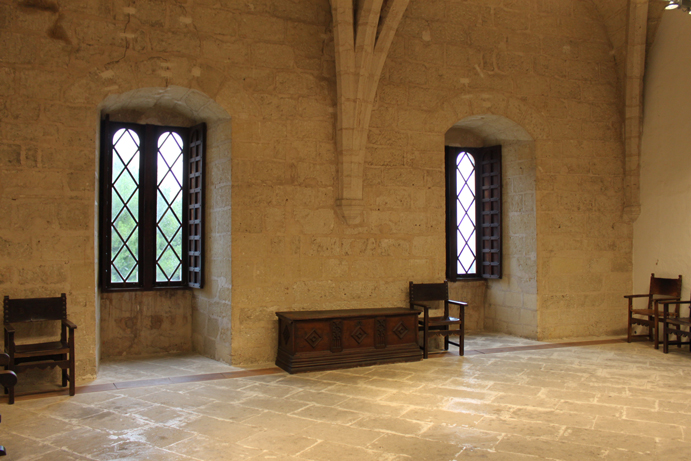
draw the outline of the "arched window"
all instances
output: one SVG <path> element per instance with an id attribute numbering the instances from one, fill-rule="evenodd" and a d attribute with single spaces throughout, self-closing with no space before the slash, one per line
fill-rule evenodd
<path id="1" fill-rule="evenodd" d="M 465 278 L 501 278 L 502 244 L 502 200 L 501 146 L 482 148 L 465 148 L 446 146 L 447 248 L 447 279 L 453 281 Z"/>
<path id="2" fill-rule="evenodd" d="M 203 226 L 204 158 L 205 124 L 189 128 L 112 122 L 107 119 L 103 123 L 101 137 L 101 264 L 101 285 L 104 290 L 145 290 L 188 286 L 200 288 L 203 283 Z"/>

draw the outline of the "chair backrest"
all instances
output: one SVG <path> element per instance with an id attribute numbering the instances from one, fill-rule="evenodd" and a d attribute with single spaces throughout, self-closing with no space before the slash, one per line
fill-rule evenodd
<path id="1" fill-rule="evenodd" d="M 409 298 L 411 305 L 415 302 L 428 301 L 439 301 L 448 300 L 448 282 L 438 283 L 433 283 L 415 284 L 411 281 L 409 284 Z"/>
<path id="2" fill-rule="evenodd" d="M 650 288 L 649 293 L 652 295 L 663 295 L 677 298 L 681 296 L 682 282 L 682 278 L 681 274 L 677 279 L 655 277 L 654 273 L 652 273 L 650 281 Z"/>
<path id="3" fill-rule="evenodd" d="M 60 297 L 38 298 L 10 299 L 9 296 L 4 296 L 3 309 L 3 313 L 4 323 L 16 323 L 31 322 L 51 320 L 59 320 L 66 319 L 66 294 L 62 293 Z"/>

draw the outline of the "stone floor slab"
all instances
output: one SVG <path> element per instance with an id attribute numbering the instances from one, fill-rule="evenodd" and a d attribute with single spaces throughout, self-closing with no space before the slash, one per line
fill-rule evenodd
<path id="1" fill-rule="evenodd" d="M 691 354 L 665 355 L 646 344 L 604 343 L 553 345 L 503 335 L 469 336 L 468 345 L 477 353 L 460 358 L 455 351 L 418 362 L 291 375 L 270 366 L 245 370 L 189 357 L 116 362 L 97 387 L 73 397 L 44 395 L 18 398 L 16 404 L 1 406 L 0 440 L 7 448 L 11 458 L 29 461 L 138 460 L 287 460 L 376 460 L 393 461 L 490 459 L 518 461 L 542 459 L 627 460 L 687 460 L 691 445 Z"/>

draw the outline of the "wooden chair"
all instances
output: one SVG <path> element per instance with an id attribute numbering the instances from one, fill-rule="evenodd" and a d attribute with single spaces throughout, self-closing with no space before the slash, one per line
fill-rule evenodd
<path id="1" fill-rule="evenodd" d="M 66 386 L 69 380 L 69 395 L 73 396 L 75 392 L 75 368 L 74 335 L 77 326 L 66 318 L 66 296 L 63 292 L 62 297 L 21 299 L 11 299 L 7 296 L 4 297 L 4 337 L 5 351 L 9 356 L 9 364 L 5 367 L 17 374 L 33 367 L 42 369 L 57 367 L 62 368 L 62 386 Z M 20 344 L 15 343 L 15 324 L 42 321 L 59 321 L 61 330 L 60 340 L 51 342 L 35 342 L 31 343 L 28 339 Z M 14 403 L 14 387 L 8 390 L 10 404 Z"/>
<path id="2" fill-rule="evenodd" d="M 658 303 L 664 300 L 679 300 L 681 295 L 682 277 L 680 274 L 678 279 L 662 278 L 656 277 L 651 273 L 649 294 L 628 295 L 624 297 L 628 299 L 628 323 L 627 342 L 631 342 L 633 338 L 646 338 L 654 342 L 655 349 L 659 349 L 659 329 L 660 313 Z M 645 309 L 633 309 L 633 300 L 636 298 L 647 298 L 647 305 Z M 633 324 L 648 327 L 648 332 L 645 334 L 633 335 Z"/>
<path id="3" fill-rule="evenodd" d="M 448 299 L 448 281 L 440 283 L 416 284 L 409 282 L 409 300 L 411 309 L 423 308 L 423 318 L 418 320 L 419 331 L 423 332 L 423 357 L 428 359 L 429 345 L 429 339 L 433 336 L 444 336 L 444 350 L 448 350 L 450 343 L 459 347 L 459 355 L 464 356 L 464 310 L 467 303 Z M 443 301 L 443 316 L 430 316 L 430 310 L 435 308 L 432 306 L 420 302 Z M 451 317 L 449 305 L 459 306 L 459 317 Z M 450 335 L 459 335 L 458 344 L 449 340 Z"/>
<path id="4" fill-rule="evenodd" d="M 691 300 L 685 301 L 658 301 L 663 307 L 662 317 L 663 327 L 663 352 L 668 353 L 670 344 L 676 345 L 680 347 L 684 344 L 691 344 L 691 309 L 688 316 L 681 316 L 680 307 L 683 304 L 691 305 Z M 674 341 L 669 341 L 669 337 L 673 333 L 677 339 Z M 670 305 L 675 305 L 675 312 L 669 312 Z M 681 337 L 688 337 L 689 341 L 683 341 Z"/>
<path id="5" fill-rule="evenodd" d="M 0 386 L 4 387 L 7 390 L 14 387 L 17 382 L 17 376 L 13 371 L 5 370 L 0 372 Z M 0 366 L 9 366 L 9 354 L 0 353 Z M 4 446 L 0 445 L 0 456 L 6 456 L 6 451 Z"/>

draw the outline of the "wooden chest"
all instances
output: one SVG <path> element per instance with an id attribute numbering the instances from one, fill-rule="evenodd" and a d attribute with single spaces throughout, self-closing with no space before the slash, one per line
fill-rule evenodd
<path id="1" fill-rule="evenodd" d="M 370 309 L 276 312 L 279 320 L 277 366 L 291 373 L 373 365 L 387 363 L 417 361 L 422 360 L 422 352 L 417 343 L 417 322 L 420 311 L 404 308 L 374 308 Z"/>

